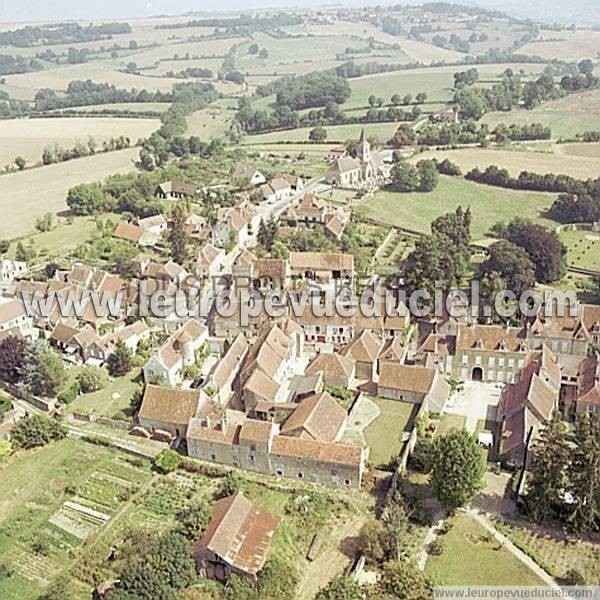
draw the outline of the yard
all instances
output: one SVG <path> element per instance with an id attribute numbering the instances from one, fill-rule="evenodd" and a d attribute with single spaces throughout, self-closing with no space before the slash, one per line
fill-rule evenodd
<path id="1" fill-rule="evenodd" d="M 517 215 L 547 226 L 556 226 L 556 223 L 545 215 L 555 198 L 555 194 L 511 190 L 474 183 L 464 179 L 441 176 L 437 187 L 434 191 L 426 193 L 417 192 L 407 193 L 400 193 L 383 190 L 377 191 L 373 198 L 368 198 L 359 205 L 361 213 L 365 216 L 386 223 L 425 233 L 429 231 L 430 223 L 438 216 L 453 211 L 459 206 L 471 208 L 472 216 L 471 232 L 474 241 L 479 242 L 485 241 L 485 235 L 496 222 L 509 221 Z"/>
<path id="2" fill-rule="evenodd" d="M 392 457 L 401 452 L 403 445 L 402 439 L 404 432 L 410 432 L 419 406 L 409 403 L 372 396 L 368 397 L 380 408 L 380 414 L 364 431 L 366 441 L 370 448 L 369 463 L 378 467 L 386 466 Z"/>
<path id="3" fill-rule="evenodd" d="M 566 229 L 560 232 L 560 238 L 567 249 L 567 264 L 571 266 L 595 270 L 600 270 L 600 234 L 593 231 Z"/>
<path id="4" fill-rule="evenodd" d="M 520 586 L 544 585 L 542 581 L 495 539 L 490 539 L 488 531 L 466 514 L 458 514 L 450 519 L 454 526 L 448 533 L 438 538 L 445 548 L 441 556 L 429 556 L 425 570 L 439 585 Z"/>

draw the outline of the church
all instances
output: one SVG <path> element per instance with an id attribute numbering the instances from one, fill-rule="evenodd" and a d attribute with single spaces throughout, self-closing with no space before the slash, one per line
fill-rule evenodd
<path id="1" fill-rule="evenodd" d="M 327 173 L 326 178 L 327 183 L 331 185 L 347 188 L 372 188 L 382 181 L 384 175 L 382 165 L 377 155 L 371 155 L 370 145 L 366 138 L 364 128 L 361 133 L 356 152 L 356 157 L 345 155 L 336 159 L 334 163 Z"/>

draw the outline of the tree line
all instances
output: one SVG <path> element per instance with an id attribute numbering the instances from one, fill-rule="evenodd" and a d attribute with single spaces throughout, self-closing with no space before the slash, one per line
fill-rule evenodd
<path id="1" fill-rule="evenodd" d="M 31 58 L 20 56 L 14 56 L 6 54 L 0 54 L 0 76 L 38 71 L 43 70 L 43 65 L 41 61 L 36 58 Z"/>
<path id="2" fill-rule="evenodd" d="M 77 23 L 59 23 L 45 26 L 28 26 L 15 30 L 0 32 L 0 46 L 6 45 L 23 48 L 41 45 L 51 45 L 88 42 L 101 40 L 112 39 L 113 35 L 132 33 L 131 26 L 127 23 L 105 23 L 97 25 L 91 24 L 85 27 Z"/>

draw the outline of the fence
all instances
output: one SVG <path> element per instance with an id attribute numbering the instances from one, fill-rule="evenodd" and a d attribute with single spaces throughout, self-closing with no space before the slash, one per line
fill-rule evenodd
<path id="1" fill-rule="evenodd" d="M 46 400 L 33 395 L 26 391 L 8 382 L 0 381 L 0 386 L 11 395 L 28 403 L 38 409 L 48 413 L 52 411 L 56 408 L 56 400 L 52 399 Z"/>

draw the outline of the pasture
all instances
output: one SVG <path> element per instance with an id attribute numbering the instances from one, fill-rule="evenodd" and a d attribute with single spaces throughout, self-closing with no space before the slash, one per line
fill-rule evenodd
<path id="1" fill-rule="evenodd" d="M 426 193 L 418 192 L 402 193 L 383 190 L 377 191 L 373 197 L 363 200 L 359 205 L 359 212 L 365 216 L 386 223 L 425 233 L 429 231 L 431 221 L 440 215 L 453 211 L 459 206 L 471 208 L 472 216 L 471 232 L 474 242 L 485 242 L 487 233 L 492 225 L 500 221 L 509 221 L 517 215 L 549 227 L 558 225 L 546 216 L 545 212 L 551 205 L 555 197 L 553 194 L 512 190 L 478 184 L 463 179 L 441 176 L 437 187 L 434 191 Z"/>
<path id="2" fill-rule="evenodd" d="M 575 148 L 571 149 L 568 144 L 551 146 L 553 152 L 541 152 L 493 148 L 488 149 L 476 148 L 465 148 L 453 150 L 431 150 L 415 156 L 413 162 L 420 160 L 434 157 L 440 160 L 447 159 L 459 165 L 464 173 L 476 167 L 483 171 L 490 164 L 506 169 L 515 177 L 523 170 L 543 174 L 548 173 L 565 174 L 584 179 L 597 176 L 600 171 L 600 144 L 574 144 Z M 593 146 L 585 157 L 576 153 L 587 150 L 587 146 Z M 528 146 L 535 151 L 536 144 L 532 143 Z"/>
<path id="3" fill-rule="evenodd" d="M 453 529 L 438 538 L 444 549 L 441 556 L 429 556 L 424 571 L 442 585 L 485 585 L 524 586 L 543 585 L 542 581 L 526 566 L 496 540 L 490 539 L 487 530 L 465 513 L 449 518 Z"/>
<path id="4" fill-rule="evenodd" d="M 500 123 L 521 125 L 525 124 L 538 123 L 551 127 L 553 138 L 572 138 L 575 134 L 587 131 L 600 129 L 600 114 L 585 114 L 578 111 L 560 110 L 554 110 L 546 108 L 554 103 L 549 103 L 532 110 L 515 110 L 508 112 L 492 112 L 483 116 L 481 122 L 486 123 L 492 129 Z M 565 101 L 570 99 L 565 97 Z"/>
<path id="5" fill-rule="evenodd" d="M 234 115 L 234 111 L 218 108 L 207 108 L 194 112 L 188 119 L 188 134 L 197 136 L 203 141 L 209 141 L 213 138 L 223 136 L 227 131 Z"/>
<path id="6" fill-rule="evenodd" d="M 593 91 L 582 92 L 570 94 L 563 98 L 542 104 L 541 109 L 547 111 L 552 111 L 565 112 L 588 115 L 600 115 L 600 90 L 591 90 Z"/>
<path id="7" fill-rule="evenodd" d="M 581 30 L 577 31 L 563 30 L 558 32 L 554 31 L 541 31 L 539 41 L 534 42 L 527 44 L 519 49 L 519 53 L 524 55 L 537 56 L 548 59 L 554 58 L 569 61 L 596 57 L 600 43 L 600 31 Z"/>
<path id="8" fill-rule="evenodd" d="M 161 125 L 158 119 L 95 117 L 59 117 L 46 119 L 24 119 L 0 120 L 0 138 L 3 142 L 0 148 L 0 166 L 12 164 L 17 156 L 22 156 L 28 163 L 33 164 L 40 162 L 44 148 L 57 144 L 64 149 L 72 148 L 78 142 L 85 144 L 92 137 L 100 150 L 104 141 L 123 135 L 130 138 L 134 144 L 140 138 L 146 138 Z"/>
<path id="9" fill-rule="evenodd" d="M 600 271 L 600 235 L 598 232 L 582 230 L 566 229 L 561 231 L 559 237 L 567 249 L 567 264 L 570 266 Z"/>
<path id="10" fill-rule="evenodd" d="M 33 229 L 36 218 L 47 212 L 55 213 L 67 210 L 65 199 L 68 189 L 78 184 L 101 181 L 112 174 L 129 172 L 135 169 L 134 163 L 138 158 L 138 148 L 130 148 L 125 150 L 99 154 L 92 156 L 21 172 L 4 175 L 0 177 L 3 187 L 3 193 L 0 199 L 0 211 L 3 217 L 0 223 L 0 238 L 12 238 L 26 234 Z"/>

